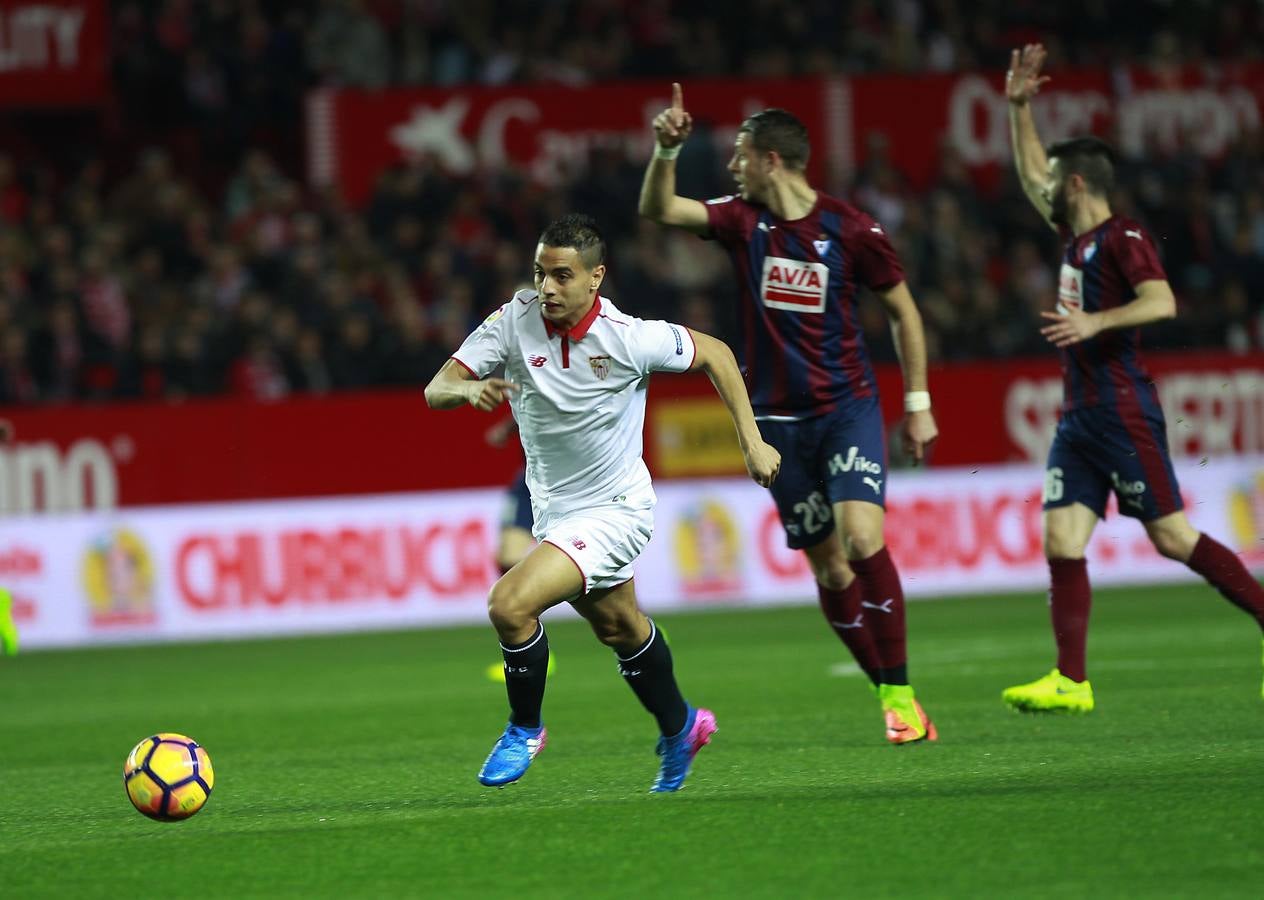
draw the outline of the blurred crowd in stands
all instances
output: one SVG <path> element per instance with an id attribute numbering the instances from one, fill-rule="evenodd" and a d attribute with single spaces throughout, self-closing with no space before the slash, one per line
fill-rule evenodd
<path id="1" fill-rule="evenodd" d="M 1049 41 L 1056 62 L 1120 57 L 1195 60 L 1228 53 L 1244 59 L 1264 49 L 1257 3 L 1136 2 L 1129 16 L 1107 20 L 1109 3 L 1087 0 L 1057 5 L 1031 2 L 755 0 L 747 16 L 724 15 L 728 4 L 663 0 L 327 2 L 168 1 L 115 3 L 112 45 L 118 102 L 101 147 L 90 144 L 57 161 L 0 154 L 0 403 L 54 403 L 80 399 L 185 397 L 228 392 L 268 399 L 292 393 L 426 382 L 475 323 L 528 279 L 535 240 L 546 221 L 571 208 L 596 213 L 611 239 L 607 293 L 636 315 L 666 317 L 731 338 L 734 288 L 726 257 L 711 245 L 636 220 L 641 166 L 608 151 L 596 151 L 586 175 L 564 189 L 545 191 L 508 170 L 490 178 L 454 179 L 426 160 L 386 173 L 367 208 L 351 210 L 336 195 L 305 189 L 295 146 L 305 90 L 318 85 L 442 84 L 739 74 L 765 76 L 820 72 L 945 70 L 1003 65 L 1009 46 L 1032 37 Z M 926 319 L 931 358 L 942 361 L 1050 353 L 1038 334 L 1039 310 L 1053 307 L 1059 246 L 1009 179 L 997 196 L 980 196 L 954 152 L 946 149 L 936 185 L 913 192 L 878 152 L 870 157 L 846 193 L 888 225 Z M 1182 154 L 1127 166 L 1113 203 L 1161 235 L 1165 263 L 1182 305 L 1177 322 L 1147 332 L 1146 347 L 1259 349 L 1264 291 L 1264 139 L 1246 138 L 1214 166 Z M 893 360 L 885 316 L 870 297 L 863 317 L 876 359 Z M 689 194 L 714 196 L 730 192 L 721 158 L 691 181 Z M 126 134 L 149 145 L 119 165 L 104 146 Z M 1157 33 L 1141 24 L 1151 6 L 1173 27 Z M 190 140 L 204 165 L 188 166 Z"/>

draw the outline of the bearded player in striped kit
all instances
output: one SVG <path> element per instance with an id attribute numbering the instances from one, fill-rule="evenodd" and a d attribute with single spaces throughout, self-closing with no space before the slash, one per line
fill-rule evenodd
<path id="1" fill-rule="evenodd" d="M 1060 273 L 1058 309 L 1044 312 L 1044 336 L 1061 351 L 1065 400 L 1047 464 L 1044 497 L 1044 544 L 1051 577 L 1050 604 L 1058 661 L 1053 671 L 1039 679 L 1003 690 L 1003 702 L 1021 711 L 1092 711 L 1095 701 L 1086 666 L 1086 646 L 1091 596 L 1085 549 L 1113 491 L 1121 514 L 1139 520 L 1159 554 L 1187 565 L 1264 628 L 1264 591 L 1233 551 L 1193 527 L 1186 516 L 1168 449 L 1164 416 L 1154 384 L 1141 361 L 1139 326 L 1174 317 L 1178 311 L 1153 239 L 1141 224 L 1113 213 L 1109 198 L 1114 182 L 1115 153 L 1105 142 L 1093 137 L 1076 138 L 1045 148 L 1039 138 L 1029 102 L 1050 78 L 1041 74 L 1046 51 L 1038 44 L 1013 51 L 1006 83 L 1015 164 L 1021 185 L 1035 209 L 1066 241 Z"/>

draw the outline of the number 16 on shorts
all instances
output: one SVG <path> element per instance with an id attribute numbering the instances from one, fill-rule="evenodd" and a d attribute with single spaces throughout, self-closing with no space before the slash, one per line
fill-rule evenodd
<path id="1" fill-rule="evenodd" d="M 1046 470 L 1042 498 L 1042 504 L 1056 504 L 1062 500 L 1064 494 L 1063 475 L 1063 468 L 1055 466 Z"/>

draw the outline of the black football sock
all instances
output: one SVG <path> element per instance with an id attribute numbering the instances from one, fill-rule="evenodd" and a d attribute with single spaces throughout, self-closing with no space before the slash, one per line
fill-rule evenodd
<path id="1" fill-rule="evenodd" d="M 549 653 L 548 639 L 542 624 L 538 622 L 536 632 L 528 640 L 520 644 L 508 646 L 501 644 L 505 673 L 507 693 L 511 710 L 510 721 L 517 726 L 537 729 L 541 723 L 541 711 L 546 682 Z"/>
<path id="2" fill-rule="evenodd" d="M 881 683 L 893 685 L 905 685 L 909 684 L 907 670 L 907 663 L 896 666 L 883 668 L 879 671 Z"/>
<path id="3" fill-rule="evenodd" d="M 675 681 L 671 652 L 661 633 L 651 620 L 651 635 L 641 647 L 626 657 L 617 654 L 620 672 L 643 705 L 657 720 L 661 733 L 672 737 L 683 731 L 688 717 L 687 706 Z"/>

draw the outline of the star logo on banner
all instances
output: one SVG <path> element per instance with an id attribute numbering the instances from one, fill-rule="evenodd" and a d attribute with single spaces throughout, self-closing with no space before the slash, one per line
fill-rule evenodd
<path id="1" fill-rule="evenodd" d="M 390 129 L 389 138 L 407 155 L 433 154 L 446 169 L 457 174 L 467 174 L 475 168 L 476 158 L 470 143 L 459 132 L 469 108 L 469 101 L 461 97 L 454 97 L 441 107 L 433 108 L 423 104 L 413 107 L 410 119 Z"/>

